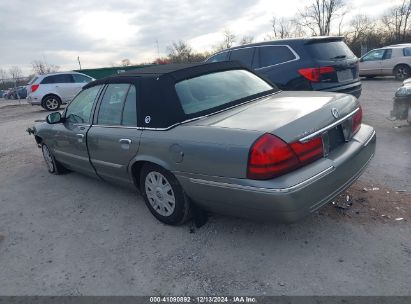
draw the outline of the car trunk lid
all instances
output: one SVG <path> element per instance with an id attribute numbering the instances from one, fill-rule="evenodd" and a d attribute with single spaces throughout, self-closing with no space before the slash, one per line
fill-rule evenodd
<path id="1" fill-rule="evenodd" d="M 354 97 L 350 95 L 320 92 L 281 92 L 257 100 L 248 104 L 231 109 L 190 123 L 192 125 L 208 126 L 222 128 L 230 128 L 261 131 L 263 133 L 271 133 L 281 138 L 287 142 L 294 142 L 315 133 L 336 123 L 342 119 L 341 124 L 358 106 L 358 102 Z M 337 131 L 332 137 L 337 137 Z M 341 125 L 337 123 L 336 126 Z"/>

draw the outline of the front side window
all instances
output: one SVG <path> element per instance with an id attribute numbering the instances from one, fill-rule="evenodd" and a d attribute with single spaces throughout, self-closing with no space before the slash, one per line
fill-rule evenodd
<path id="1" fill-rule="evenodd" d="M 93 104 L 101 88 L 101 85 L 95 86 L 84 90 L 79 93 L 72 101 L 67 108 L 65 115 L 66 119 L 70 122 L 75 123 L 90 123 L 91 109 L 92 111 Z"/>
<path id="2" fill-rule="evenodd" d="M 230 60 L 237 60 L 239 61 L 248 67 L 251 67 L 253 58 L 254 48 L 250 47 L 249 48 L 245 48 L 232 51 L 230 56 Z"/>
<path id="3" fill-rule="evenodd" d="M 109 84 L 104 94 L 104 96 L 101 102 L 97 120 L 97 123 L 101 125 L 121 125 L 122 115 L 123 106 L 126 95 L 130 86 L 129 84 Z"/>
<path id="4" fill-rule="evenodd" d="M 265 67 L 274 65 L 278 64 L 292 60 L 296 58 L 294 54 L 292 53 L 288 47 L 284 46 L 265 46 L 259 48 L 260 67 Z"/>
<path id="5" fill-rule="evenodd" d="M 92 80 L 91 78 L 84 75 L 78 74 L 72 74 L 75 83 L 88 83 Z"/>
<path id="6" fill-rule="evenodd" d="M 229 70 L 227 71 L 212 73 L 185 80 L 179 82 L 175 85 L 176 91 L 185 114 L 192 114 L 216 108 L 221 108 L 225 105 L 229 106 L 238 100 L 242 100 L 247 98 L 251 98 L 256 95 L 273 90 L 274 88 L 266 82 L 257 76 L 245 70 Z"/>
<path id="7" fill-rule="evenodd" d="M 371 61 L 382 60 L 383 56 L 384 56 L 385 50 L 381 50 L 383 49 L 379 50 L 372 51 L 364 56 L 362 60 L 363 61 Z"/>

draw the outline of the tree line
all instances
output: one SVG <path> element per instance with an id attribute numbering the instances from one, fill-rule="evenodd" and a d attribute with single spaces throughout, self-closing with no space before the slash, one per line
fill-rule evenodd
<path id="1" fill-rule="evenodd" d="M 394 5 L 377 18 L 372 18 L 363 13 L 353 16 L 350 20 L 346 20 L 350 8 L 346 0 L 312 0 L 309 4 L 301 9 L 291 18 L 273 16 L 271 20 L 271 33 L 265 36 L 263 40 L 273 40 L 291 38 L 298 38 L 310 36 L 326 36 L 330 35 L 343 36 L 346 43 L 358 58 L 366 52 L 372 49 L 382 47 L 387 45 L 411 42 L 411 0 L 404 0 L 398 5 Z M 184 41 L 173 42 L 167 49 L 169 54 L 165 57 L 156 59 L 154 63 L 178 63 L 202 61 L 214 53 L 233 46 L 248 44 L 256 41 L 253 36 L 238 37 L 227 28 L 223 33 L 221 42 L 213 47 L 211 52 L 194 52 L 189 44 Z"/>

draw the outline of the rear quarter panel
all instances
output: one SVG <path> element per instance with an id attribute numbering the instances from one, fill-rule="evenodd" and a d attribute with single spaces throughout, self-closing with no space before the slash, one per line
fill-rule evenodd
<path id="1" fill-rule="evenodd" d="M 164 131 L 159 131 L 143 130 L 141 138 L 140 149 L 135 161 L 146 160 L 157 164 L 172 172 L 180 172 L 205 175 L 242 178 L 246 177 L 246 172 L 249 149 L 254 142 L 263 132 L 236 129 L 232 129 L 204 126 L 199 126 L 181 125 L 170 130 Z"/>

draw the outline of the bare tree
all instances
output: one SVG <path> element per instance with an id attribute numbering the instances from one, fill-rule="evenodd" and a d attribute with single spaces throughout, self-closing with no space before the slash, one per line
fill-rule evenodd
<path id="1" fill-rule="evenodd" d="M 128 59 L 123 59 L 121 62 L 121 66 L 126 67 L 126 66 L 130 66 L 131 64 L 130 60 Z"/>
<path id="2" fill-rule="evenodd" d="M 2 68 L 0 68 L 0 78 L 2 81 L 2 83 L 4 83 L 6 78 L 7 78 L 7 74 L 5 70 Z"/>
<path id="3" fill-rule="evenodd" d="M 274 16 L 273 15 L 271 22 L 274 39 L 282 39 L 291 37 L 292 25 L 290 21 L 290 20 L 283 18 L 278 18 Z"/>
<path id="4" fill-rule="evenodd" d="M 410 29 L 411 2 L 411 0 L 403 0 L 402 4 L 394 7 L 391 9 L 383 16 L 382 21 L 388 31 L 391 38 L 397 41 L 404 41 L 406 34 Z"/>
<path id="5" fill-rule="evenodd" d="M 240 45 L 244 45 L 248 44 L 253 43 L 254 39 L 254 37 L 252 36 L 243 36 L 240 41 Z"/>
<path id="6" fill-rule="evenodd" d="M 49 73 L 57 72 L 59 70 L 59 66 L 51 64 L 48 63 L 48 62 L 40 60 L 34 60 L 32 63 L 32 68 L 35 74 L 41 75 Z"/>
<path id="7" fill-rule="evenodd" d="M 352 43 L 354 43 L 366 37 L 373 28 L 375 26 L 373 22 L 369 18 L 367 15 L 363 14 L 358 14 L 352 18 L 349 24 L 349 29 L 346 35 Z"/>
<path id="8" fill-rule="evenodd" d="M 231 48 L 234 44 L 236 39 L 236 35 L 232 33 L 229 29 L 226 29 L 223 34 L 224 34 L 224 38 L 223 43 L 225 48 Z"/>
<path id="9" fill-rule="evenodd" d="M 187 42 L 181 40 L 177 42 L 173 42 L 171 46 L 168 47 L 168 52 L 169 52 L 168 56 L 170 60 L 171 63 L 180 63 L 191 62 L 192 53 L 192 49 Z"/>
<path id="10" fill-rule="evenodd" d="M 309 29 L 312 35 L 318 35 L 322 36 L 326 35 L 330 35 L 332 22 L 336 17 L 341 17 L 342 10 L 345 6 L 345 0 L 311 0 L 311 3 L 298 13 L 299 17 L 299 24 Z"/>
<path id="11" fill-rule="evenodd" d="M 21 69 L 17 66 L 13 66 L 9 68 L 9 72 L 10 78 L 12 78 L 14 82 L 17 82 L 21 77 L 22 79 L 22 73 Z"/>

